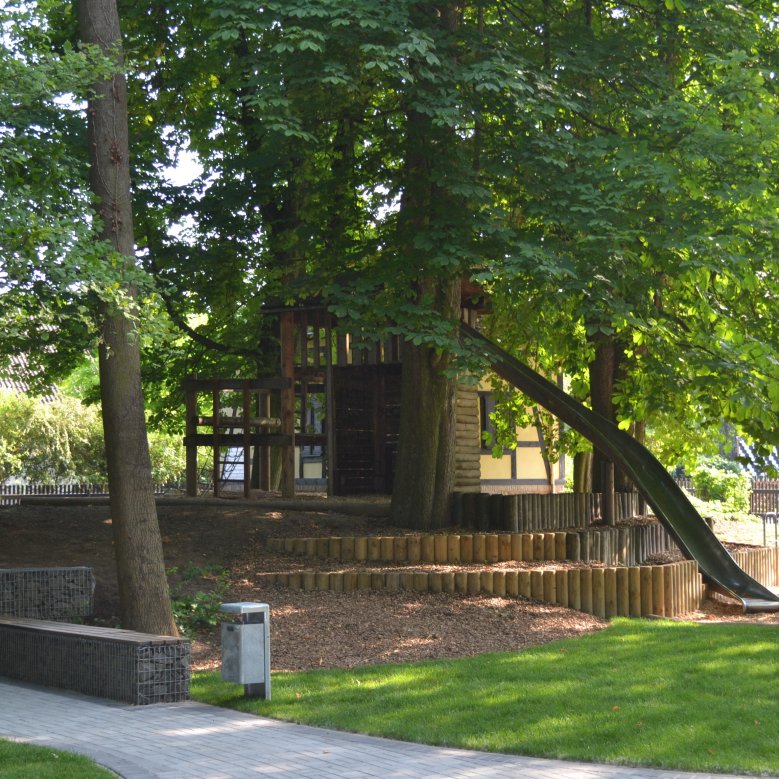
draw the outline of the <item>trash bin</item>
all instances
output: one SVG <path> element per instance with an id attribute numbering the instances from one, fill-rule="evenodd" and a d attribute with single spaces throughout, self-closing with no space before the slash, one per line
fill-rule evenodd
<path id="1" fill-rule="evenodd" d="M 224 603 L 220 607 L 220 612 L 233 616 L 233 621 L 221 622 L 222 668 L 221 674 L 224 681 L 243 684 L 245 696 L 270 700 L 271 695 L 269 618 L 270 609 L 268 604 L 249 602 Z"/>

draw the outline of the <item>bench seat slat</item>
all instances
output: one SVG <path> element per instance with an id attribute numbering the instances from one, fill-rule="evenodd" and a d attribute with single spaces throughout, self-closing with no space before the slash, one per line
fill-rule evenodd
<path id="1" fill-rule="evenodd" d="M 66 623 L 50 620 L 39 620 L 30 618 L 10 617 L 0 616 L 0 625 L 5 625 L 43 632 L 55 633 L 61 635 L 70 635 L 136 644 L 176 644 L 182 640 L 177 637 L 143 633 L 134 631 L 107 627 Z"/>

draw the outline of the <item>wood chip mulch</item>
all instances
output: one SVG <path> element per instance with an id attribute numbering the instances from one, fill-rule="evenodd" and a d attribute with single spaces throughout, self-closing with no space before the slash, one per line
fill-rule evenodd
<path id="1" fill-rule="evenodd" d="M 593 616 L 560 607 L 515 598 L 400 592 L 362 591 L 351 593 L 293 591 L 272 585 L 262 592 L 253 589 L 245 594 L 246 598 L 271 603 L 271 662 L 273 670 L 305 670 L 323 667 L 351 667 L 374 663 L 403 662 L 470 656 L 487 652 L 514 651 L 560 639 L 586 634 L 604 628 L 607 623 Z M 193 667 L 198 670 L 218 667 L 220 659 L 218 639 L 208 637 L 193 643 Z"/>

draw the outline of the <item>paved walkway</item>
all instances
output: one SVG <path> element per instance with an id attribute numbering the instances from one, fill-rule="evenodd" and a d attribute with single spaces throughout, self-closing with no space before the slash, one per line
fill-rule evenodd
<path id="1" fill-rule="evenodd" d="M 536 759 L 424 746 L 295 725 L 208 706 L 194 702 L 134 707 L 0 679 L 0 736 L 85 753 L 126 779 L 245 779 L 258 776 L 279 779 L 552 779 L 673 779 L 679 777 L 702 779 L 703 775 Z M 728 779 L 723 774 L 711 779 Z"/>

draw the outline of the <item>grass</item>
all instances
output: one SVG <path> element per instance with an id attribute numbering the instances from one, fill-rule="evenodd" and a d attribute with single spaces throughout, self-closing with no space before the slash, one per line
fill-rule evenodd
<path id="1" fill-rule="evenodd" d="M 5 779 L 108 779 L 117 775 L 102 768 L 87 757 L 59 750 L 0 739 L 0 778 Z"/>
<path id="2" fill-rule="evenodd" d="M 705 625 L 664 621 L 617 620 L 606 630 L 581 638 L 555 642 L 518 653 L 485 655 L 459 660 L 274 674 L 272 702 L 244 700 L 241 686 L 221 682 L 218 672 L 196 675 L 192 696 L 201 701 L 291 721 L 424 743 L 545 757 L 701 771 L 779 774 L 779 711 L 776 663 L 779 635 L 776 627 L 753 625 Z"/>

